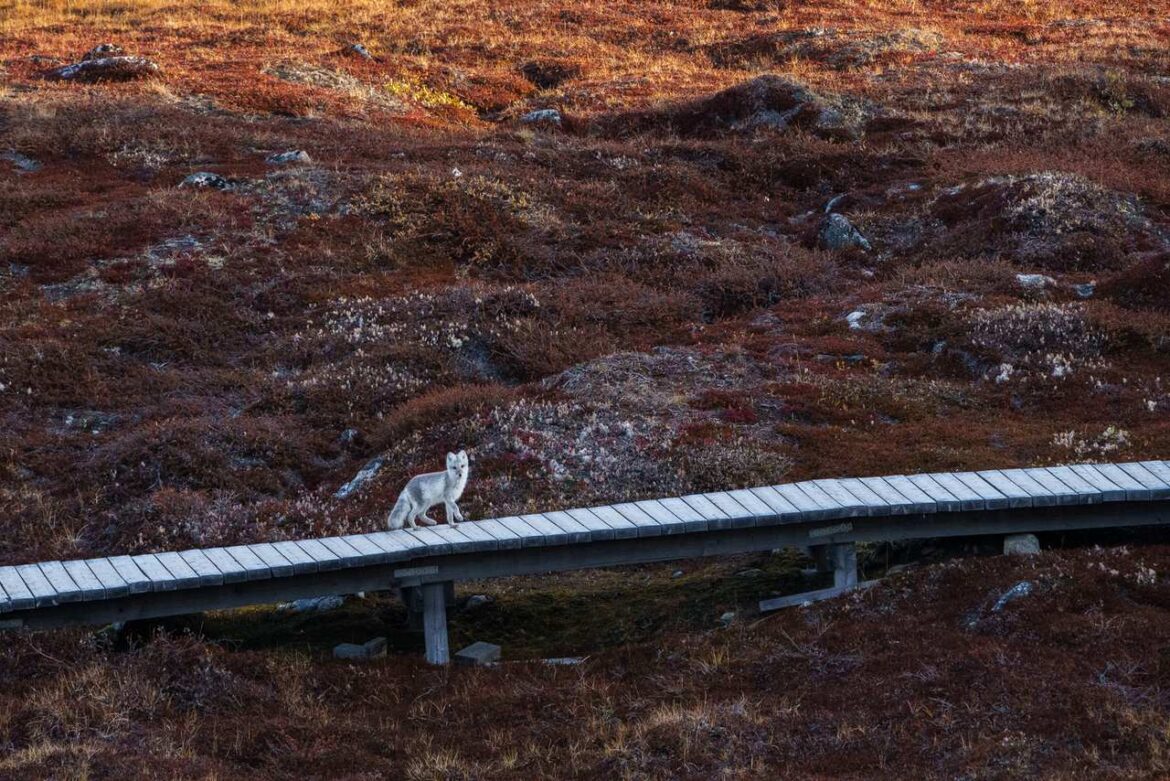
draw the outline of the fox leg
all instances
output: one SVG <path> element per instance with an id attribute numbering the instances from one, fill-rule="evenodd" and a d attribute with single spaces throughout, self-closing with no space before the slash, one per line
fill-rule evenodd
<path id="1" fill-rule="evenodd" d="M 437 525 L 437 521 L 426 514 L 430 508 L 426 508 L 420 511 L 419 511 L 416 517 L 425 525 L 429 526 L 433 526 Z"/>
<path id="2" fill-rule="evenodd" d="M 460 509 L 455 501 L 450 501 L 445 503 L 448 522 L 449 524 L 454 525 L 457 521 L 460 522 L 464 521 L 465 519 Z"/>

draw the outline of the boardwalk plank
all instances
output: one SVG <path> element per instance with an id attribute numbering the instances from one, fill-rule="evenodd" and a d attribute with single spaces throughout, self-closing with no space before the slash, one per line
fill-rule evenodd
<path id="1" fill-rule="evenodd" d="M 457 528 L 471 541 L 477 544 L 476 551 L 488 551 L 498 549 L 498 541 L 484 530 L 480 528 L 479 522 L 475 521 L 469 521 L 467 522 L 460 522 Z"/>
<path id="2" fill-rule="evenodd" d="M 935 502 L 937 510 L 943 512 L 954 512 L 963 510 L 963 502 L 948 491 L 929 475 L 925 474 L 907 476 L 912 484 L 926 494 Z"/>
<path id="3" fill-rule="evenodd" d="M 935 513 L 940 509 L 936 501 L 927 493 L 923 491 L 906 476 L 902 475 L 873 478 L 882 482 L 914 504 L 917 513 Z M 868 480 L 864 480 L 868 484 L 874 485 Z"/>
<path id="4" fill-rule="evenodd" d="M 1165 483 L 1158 477 L 1139 463 L 1135 462 L 1117 465 L 1126 473 L 1151 491 L 1150 497 L 1154 499 L 1162 499 L 1170 497 L 1170 486 Z"/>
<path id="5" fill-rule="evenodd" d="M 829 516 L 827 512 L 793 484 L 782 484 L 774 486 L 749 489 L 778 514 L 780 523 L 801 520 L 818 520 Z"/>
<path id="6" fill-rule="evenodd" d="M 218 570 L 226 584 L 244 582 L 250 579 L 250 573 L 247 568 L 223 548 L 209 548 L 202 551 L 207 558 Z"/>
<path id="7" fill-rule="evenodd" d="M 482 549 L 476 543 L 463 533 L 463 524 L 456 523 L 455 525 L 447 524 L 441 524 L 431 528 L 432 531 L 452 546 L 451 553 L 467 553 Z"/>
<path id="8" fill-rule="evenodd" d="M 850 499 L 848 504 L 843 504 L 832 497 L 812 481 L 803 481 L 792 485 L 806 495 L 826 514 L 822 517 L 833 518 L 852 517 L 854 514 L 856 499 Z"/>
<path id="9" fill-rule="evenodd" d="M 89 569 L 98 580 L 109 598 L 118 598 L 126 596 L 131 592 L 129 586 L 107 559 L 98 558 L 85 561 Z"/>
<path id="10" fill-rule="evenodd" d="M 965 511 L 970 511 L 986 509 L 987 505 L 986 500 L 977 492 L 950 473 L 933 473 L 929 476 L 939 485 L 959 501 L 961 509 Z"/>
<path id="11" fill-rule="evenodd" d="M 273 577 L 272 567 L 252 550 L 250 546 L 226 546 L 223 551 L 246 570 L 246 580 L 254 580 L 269 579 Z"/>
<path id="12" fill-rule="evenodd" d="M 151 591 L 170 591 L 178 588 L 178 581 L 154 554 L 145 554 L 132 557 L 133 564 L 151 581 Z"/>
<path id="13" fill-rule="evenodd" d="M 779 522 L 780 514 L 753 492 L 747 489 L 738 489 L 726 492 L 728 496 L 755 516 L 755 525 L 772 525 Z"/>
<path id="14" fill-rule="evenodd" d="M 994 470 L 984 470 L 975 474 L 993 487 L 1005 498 L 1008 507 L 1015 508 L 1023 508 L 1032 507 L 1034 502 L 1032 494 L 1009 479 L 999 472 Z"/>
<path id="15" fill-rule="evenodd" d="M 171 574 L 175 580 L 177 588 L 184 589 L 200 585 L 200 577 L 182 558 L 177 552 L 168 551 L 155 554 L 156 558 Z"/>
<path id="16" fill-rule="evenodd" d="M 1148 461 L 1138 462 L 1142 466 L 1152 474 L 1156 476 L 1166 485 L 1170 485 L 1170 462 L 1164 461 L 1158 461 Z"/>
<path id="17" fill-rule="evenodd" d="M 543 536 L 543 544 L 550 545 L 562 545 L 574 541 L 573 536 L 566 532 L 557 524 L 540 514 L 527 514 L 519 517 L 525 524 Z M 589 539 L 587 532 L 583 531 L 577 536 L 577 541 Z M 571 519 L 566 513 L 566 518 Z"/>
<path id="18" fill-rule="evenodd" d="M 40 570 L 56 594 L 56 599 L 58 603 L 78 601 L 83 599 L 82 589 L 75 583 L 60 561 L 47 561 L 32 566 L 39 566 Z"/>
<path id="19" fill-rule="evenodd" d="M 304 560 L 310 559 L 304 552 L 294 548 L 295 553 L 298 557 L 298 562 L 295 564 L 284 555 L 271 543 L 262 543 L 246 546 L 246 549 L 262 561 L 269 569 L 270 575 L 274 578 L 290 576 L 296 574 L 300 566 L 300 572 L 317 572 L 315 562 L 310 561 L 306 564 Z"/>
<path id="20" fill-rule="evenodd" d="M 362 566 L 374 562 L 366 557 L 363 553 L 339 537 L 325 537 L 317 540 L 323 546 L 339 558 L 340 564 L 339 568 Z"/>
<path id="21" fill-rule="evenodd" d="M 35 598 L 17 571 L 16 567 L 6 566 L 0 568 L 0 584 L 7 594 L 10 608 L 20 610 L 32 608 L 37 604 Z"/>
<path id="22" fill-rule="evenodd" d="M 986 509 L 1006 509 L 1014 506 L 1010 497 L 1004 494 L 975 472 L 952 473 L 953 477 L 978 495 L 985 503 Z"/>
<path id="23" fill-rule="evenodd" d="M 869 516 L 875 508 L 860 499 L 842 485 L 840 480 L 834 479 L 819 479 L 810 482 L 810 484 L 821 491 L 840 506 L 842 514 L 847 517 L 860 517 Z M 883 502 L 882 507 L 886 507 Z"/>
<path id="24" fill-rule="evenodd" d="M 1106 477 L 1090 465 L 1081 464 L 1068 466 L 1068 469 L 1095 488 L 1101 493 L 1102 501 L 1109 502 L 1125 501 L 1127 497 L 1125 489 Z"/>
<path id="25" fill-rule="evenodd" d="M 316 546 L 313 552 L 300 545 L 295 541 L 285 541 L 273 542 L 269 545 L 273 550 L 287 561 L 292 568 L 292 574 L 315 572 L 331 569 L 330 563 L 336 561 L 336 557 L 321 546 Z M 321 566 L 323 561 L 327 566 Z"/>
<path id="26" fill-rule="evenodd" d="M 657 500 L 642 500 L 633 504 L 659 524 L 661 534 L 678 534 L 686 532 L 686 523 Z"/>
<path id="27" fill-rule="evenodd" d="M 124 555 L 106 559 L 114 569 L 126 583 L 131 594 L 145 593 L 152 590 L 152 584 L 150 578 L 137 566 L 132 557 Z"/>
<path id="28" fill-rule="evenodd" d="M 707 518 L 680 498 L 676 497 L 669 497 L 658 500 L 660 504 L 676 517 L 682 524 L 685 532 L 702 532 L 708 529 Z"/>
<path id="29" fill-rule="evenodd" d="M 219 570 L 210 560 L 203 551 L 193 549 L 180 552 L 179 556 L 198 576 L 200 584 L 210 586 L 223 584 L 224 580 L 223 575 Z"/>
<path id="30" fill-rule="evenodd" d="M 711 492 L 700 496 L 705 500 L 719 509 L 724 518 L 709 518 L 708 522 L 711 529 L 724 529 L 747 528 L 757 525 L 759 514 L 750 510 L 726 492 Z M 770 510 L 760 502 L 764 512 L 771 516 Z M 690 502 L 690 497 L 684 497 L 686 501 Z"/>
<path id="31" fill-rule="evenodd" d="M 1022 490 L 1032 497 L 1033 506 L 1039 507 L 1044 506 L 1058 506 L 1061 502 L 1060 496 L 1032 478 L 1023 469 L 998 470 L 1003 478 L 1018 486 Z"/>
<path id="32" fill-rule="evenodd" d="M 110 596 L 101 581 L 93 572 L 85 560 L 73 560 L 62 563 L 85 600 L 101 600 Z"/>
<path id="33" fill-rule="evenodd" d="M 366 535 L 356 534 L 352 535 L 346 535 L 339 538 L 359 552 L 366 564 L 381 564 L 390 562 L 393 558 L 390 553 L 373 543 Z"/>
<path id="34" fill-rule="evenodd" d="M 855 478 L 843 478 L 836 480 L 841 487 L 868 507 L 870 516 L 884 516 L 904 514 L 909 503 L 902 497 L 898 497 L 897 501 L 884 497 L 865 484 L 862 480 Z M 897 494 L 886 486 L 887 493 Z"/>
<path id="35" fill-rule="evenodd" d="M 523 543 L 521 539 L 517 534 L 501 523 L 496 519 L 489 519 L 487 520 L 478 522 L 479 528 L 488 533 L 496 539 L 500 549 L 514 549 L 522 547 Z"/>
<path id="36" fill-rule="evenodd" d="M 1050 474 L 1079 495 L 1086 497 L 1089 502 L 1098 503 L 1104 500 L 1104 493 L 1099 489 L 1087 481 L 1074 471 L 1066 467 L 1060 466 L 1056 467 L 1049 467 L 1045 470 Z"/>
<path id="37" fill-rule="evenodd" d="M 614 530 L 616 535 L 616 529 L 633 527 L 633 536 L 643 537 L 658 536 L 667 534 L 669 530 L 642 508 L 635 503 L 620 503 L 615 505 L 595 507 L 592 514 L 599 518 Z M 623 526 L 623 522 L 629 526 Z"/>
<path id="38" fill-rule="evenodd" d="M 50 583 L 39 567 L 34 564 L 17 565 L 16 570 L 33 596 L 37 607 L 57 605 L 57 592 Z"/>
<path id="39" fill-rule="evenodd" d="M 534 528 L 518 516 L 512 516 L 500 520 L 505 525 L 521 539 L 523 547 L 540 547 L 550 544 L 545 535 L 539 530 Z"/>
<path id="40" fill-rule="evenodd" d="M 1021 471 L 1036 482 L 1042 485 L 1058 498 L 1060 506 L 1069 506 L 1090 503 L 1094 498 L 1087 495 L 1082 496 L 1075 490 L 1061 481 L 1045 469 L 1041 468 L 1028 468 Z M 1095 498 L 1099 502 L 1101 496 L 1097 494 Z"/>
<path id="41" fill-rule="evenodd" d="M 1152 499 L 1152 492 L 1126 472 L 1113 464 L 1094 464 L 1087 466 L 1100 474 L 1118 487 L 1125 491 L 1127 501 L 1142 501 Z"/>

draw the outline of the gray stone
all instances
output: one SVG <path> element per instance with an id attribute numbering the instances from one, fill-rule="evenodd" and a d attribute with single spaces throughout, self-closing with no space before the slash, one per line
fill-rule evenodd
<path id="1" fill-rule="evenodd" d="M 348 482 L 339 488 L 334 494 L 334 498 L 339 499 L 345 499 L 352 495 L 364 487 L 369 481 L 373 479 L 380 470 L 384 463 L 384 458 L 380 456 L 373 459 L 369 462 Z"/>
<path id="2" fill-rule="evenodd" d="M 19 173 L 33 173 L 42 169 L 42 164 L 36 160 L 26 156 L 13 150 L 4 152 L 0 152 L 0 160 L 10 162 Z"/>
<path id="3" fill-rule="evenodd" d="M 363 644 L 342 643 L 334 647 L 333 652 L 334 658 L 352 660 L 364 660 L 382 658 L 386 656 L 387 648 L 387 639 L 383 637 L 377 637 Z"/>
<path id="4" fill-rule="evenodd" d="M 1005 535 L 1003 546 L 1003 551 L 1005 555 L 1026 555 L 1039 554 L 1041 551 L 1038 538 L 1032 534 Z"/>
<path id="5" fill-rule="evenodd" d="M 468 598 L 466 602 L 466 609 L 475 609 L 494 602 L 494 598 L 488 595 L 480 594 L 476 594 Z"/>
<path id="6" fill-rule="evenodd" d="M 1056 281 L 1053 277 L 1041 274 L 1016 274 L 1016 280 L 1020 287 L 1030 290 L 1041 290 L 1055 285 Z"/>
<path id="7" fill-rule="evenodd" d="M 180 183 L 180 187 L 210 188 L 221 190 L 226 190 L 232 188 L 232 183 L 224 177 L 218 174 L 203 171 L 190 174 Z"/>
<path id="8" fill-rule="evenodd" d="M 676 570 L 672 572 L 672 578 L 677 579 L 683 577 L 685 571 L 681 570 Z"/>
<path id="9" fill-rule="evenodd" d="M 525 124 L 547 124 L 559 126 L 562 122 L 562 115 L 557 109 L 539 109 L 527 113 L 521 117 L 521 122 Z"/>
<path id="10" fill-rule="evenodd" d="M 501 657 L 501 650 L 500 646 L 482 641 L 478 641 L 458 651 L 454 656 L 455 663 L 474 666 L 484 665 L 499 661 Z"/>
<path id="11" fill-rule="evenodd" d="M 124 51 L 122 47 L 116 44 L 110 43 L 102 43 L 93 47 L 82 57 L 82 61 L 88 61 L 124 55 Z"/>
<path id="12" fill-rule="evenodd" d="M 818 235 L 818 239 L 821 246 L 827 249 L 837 251 L 853 248 L 857 248 L 868 251 L 872 248 L 870 243 L 853 225 L 843 214 L 833 213 L 827 216 L 822 223 Z"/>
<path id="13" fill-rule="evenodd" d="M 343 49 L 344 53 L 355 55 L 363 59 L 370 60 L 375 60 L 373 56 L 363 44 L 359 43 L 354 43 L 347 46 Z"/>
<path id="14" fill-rule="evenodd" d="M 1030 581 L 1021 581 L 1014 586 L 999 597 L 992 609 L 993 613 L 1001 612 L 1007 604 L 1011 602 L 1031 594 L 1034 588 L 1034 584 Z"/>
<path id="15" fill-rule="evenodd" d="M 1094 297 L 1096 287 L 1096 283 L 1092 282 L 1073 285 L 1073 290 L 1079 298 L 1086 299 Z"/>
<path id="16" fill-rule="evenodd" d="M 111 56 L 85 60 L 52 70 L 48 74 L 48 78 L 90 83 L 108 81 L 127 81 L 139 79 L 158 74 L 160 70 L 159 66 L 153 62 L 144 58 L 135 56 Z"/>
<path id="17" fill-rule="evenodd" d="M 278 605 L 277 610 L 281 612 L 301 613 L 310 612 L 325 612 L 338 609 L 344 605 L 345 597 L 339 595 L 300 599 Z"/>
<path id="18" fill-rule="evenodd" d="M 729 627 L 736 619 L 736 611 L 727 611 L 721 615 L 719 621 L 722 626 Z"/>
<path id="19" fill-rule="evenodd" d="M 266 162 L 270 165 L 305 164 L 311 163 L 312 159 L 308 153 L 302 150 L 289 150 L 270 155 L 266 158 Z"/>

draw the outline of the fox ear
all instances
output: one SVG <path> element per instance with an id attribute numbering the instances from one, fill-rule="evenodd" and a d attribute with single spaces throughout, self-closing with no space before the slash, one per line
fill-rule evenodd
<path id="1" fill-rule="evenodd" d="M 468 457 L 467 458 L 467 454 L 465 450 L 460 450 L 458 454 L 457 453 L 458 458 L 464 461 L 466 461 Z"/>
<path id="2" fill-rule="evenodd" d="M 457 461 L 457 457 L 454 453 L 448 452 L 446 458 L 448 464 L 452 463 Z"/>

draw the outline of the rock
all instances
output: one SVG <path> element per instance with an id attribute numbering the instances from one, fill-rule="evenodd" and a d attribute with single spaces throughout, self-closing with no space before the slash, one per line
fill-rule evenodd
<path id="1" fill-rule="evenodd" d="M 42 167 L 41 163 L 31 158 L 12 150 L 0 153 L 0 159 L 11 163 L 19 173 L 33 173 L 40 170 Z"/>
<path id="2" fill-rule="evenodd" d="M 1001 612 L 1007 604 L 1020 598 L 1025 597 L 1031 594 L 1034 588 L 1034 584 L 1030 581 L 1021 581 L 1014 586 L 999 597 L 992 609 L 993 613 Z"/>
<path id="3" fill-rule="evenodd" d="M 360 434 L 358 430 L 354 428 L 347 428 L 339 435 L 339 441 L 343 444 L 347 445 L 352 444 L 356 441 Z"/>
<path id="4" fill-rule="evenodd" d="M 308 153 L 302 150 L 290 150 L 285 152 L 275 153 L 266 157 L 266 163 L 270 165 L 303 164 L 308 164 L 312 162 L 312 159 Z"/>
<path id="5" fill-rule="evenodd" d="M 862 323 L 865 317 L 866 312 L 862 310 L 856 310 L 846 315 L 846 320 L 851 330 L 861 330 L 863 327 Z"/>
<path id="6" fill-rule="evenodd" d="M 684 571 L 680 569 L 673 572 L 671 578 L 676 579 L 683 577 Z"/>
<path id="7" fill-rule="evenodd" d="M 477 594 L 468 598 L 465 605 L 466 609 L 475 609 L 494 602 L 496 600 L 491 595 Z"/>
<path id="8" fill-rule="evenodd" d="M 1086 299 L 1092 298 L 1095 294 L 1096 287 L 1096 283 L 1092 282 L 1087 283 L 1072 285 L 1074 291 L 1079 298 Z"/>
<path id="9" fill-rule="evenodd" d="M 197 172 L 189 175 L 183 179 L 179 186 L 184 187 L 209 188 L 221 190 L 228 190 L 233 186 L 231 182 L 221 175 L 209 172 Z"/>
<path id="10" fill-rule="evenodd" d="M 79 62 L 49 71 L 47 78 L 92 83 L 111 81 L 127 81 L 145 78 L 159 74 L 160 70 L 159 66 L 148 59 L 136 56 L 111 56 L 83 60 Z"/>
<path id="11" fill-rule="evenodd" d="M 760 577 L 764 574 L 763 570 L 756 568 L 748 568 L 735 573 L 737 577 L 752 578 Z"/>
<path id="12" fill-rule="evenodd" d="M 333 652 L 334 658 L 352 660 L 364 660 L 382 658 L 386 656 L 387 650 L 387 639 L 383 637 L 376 637 L 363 644 L 342 643 L 334 647 Z"/>
<path id="13" fill-rule="evenodd" d="M 369 462 L 348 482 L 338 489 L 334 496 L 337 499 L 345 499 L 361 489 L 379 472 L 384 463 L 384 458 L 380 456 L 373 459 Z"/>
<path id="14" fill-rule="evenodd" d="M 1028 555 L 1039 554 L 1041 551 L 1038 538 L 1032 534 L 1017 534 L 1005 536 L 1003 544 L 1003 551 L 1005 555 Z"/>
<path id="15" fill-rule="evenodd" d="M 525 124 L 530 124 L 551 125 L 560 126 L 562 122 L 562 115 L 557 109 L 540 109 L 531 111 L 522 116 L 520 121 Z"/>
<path id="16" fill-rule="evenodd" d="M 1056 285 L 1056 280 L 1050 276 L 1041 274 L 1016 274 L 1016 280 L 1020 287 L 1031 290 L 1039 290 Z"/>
<path id="17" fill-rule="evenodd" d="M 93 47 L 82 57 L 82 61 L 89 61 L 124 55 L 124 50 L 121 46 L 111 43 L 102 43 Z"/>
<path id="18" fill-rule="evenodd" d="M 278 605 L 277 610 L 281 612 L 301 613 L 312 612 L 324 612 L 334 610 L 342 607 L 345 601 L 345 596 L 333 595 L 295 600 Z"/>
<path id="19" fill-rule="evenodd" d="M 362 43 L 353 43 L 343 48 L 342 53 L 356 56 L 364 59 L 373 61 L 375 58 Z"/>
<path id="20" fill-rule="evenodd" d="M 725 628 L 730 626 L 736 619 L 736 611 L 727 611 L 721 615 L 719 622 Z"/>
<path id="21" fill-rule="evenodd" d="M 870 243 L 853 225 L 845 216 L 838 213 L 833 213 L 826 216 L 822 223 L 818 233 L 818 240 L 821 246 L 827 249 L 835 251 L 857 248 L 868 251 L 872 248 Z"/>
<path id="22" fill-rule="evenodd" d="M 501 647 L 487 642 L 478 641 L 462 649 L 454 654 L 454 661 L 458 664 L 474 666 L 480 666 L 498 662 L 501 657 Z"/>

